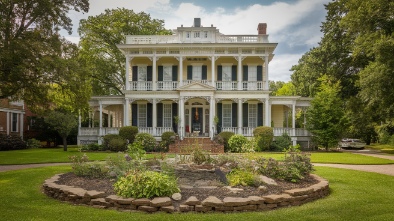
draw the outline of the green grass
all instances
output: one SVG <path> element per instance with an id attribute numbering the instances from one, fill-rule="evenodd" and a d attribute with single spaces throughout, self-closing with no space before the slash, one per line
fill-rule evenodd
<path id="1" fill-rule="evenodd" d="M 70 162 L 69 156 L 81 154 L 83 153 L 79 152 L 77 147 L 69 147 L 67 151 L 63 151 L 63 148 L 45 148 L 31 149 L 8 151 L 0 151 L 0 165 L 8 165 L 25 164 L 48 163 L 53 163 Z M 99 161 L 107 159 L 108 157 L 117 154 L 113 152 L 86 152 L 90 160 L 95 161 L 99 160 Z M 159 157 L 161 155 L 147 154 L 147 158 Z M 169 157 L 173 157 L 173 155 L 166 155 Z"/>
<path id="2" fill-rule="evenodd" d="M 0 172 L 0 196 L 1 200 L 0 213 L 2 218 L 10 221 L 29 220 L 116 220 L 212 220 L 217 221 L 224 220 L 228 221 L 235 220 L 326 220 L 394 220 L 394 214 L 392 210 L 392 202 L 394 202 L 394 177 L 380 174 L 340 169 L 317 167 L 317 174 L 329 180 L 331 193 L 328 197 L 297 207 L 288 208 L 267 212 L 229 213 L 220 213 L 198 214 L 194 213 L 180 214 L 169 214 L 161 213 L 149 214 L 138 212 L 129 213 L 110 210 L 97 209 L 85 206 L 75 206 L 49 198 L 41 192 L 41 186 L 44 180 L 58 173 L 70 171 L 70 167 L 50 167 L 4 172 Z"/>
<path id="3" fill-rule="evenodd" d="M 394 164 L 393 160 L 384 159 L 375 157 L 368 156 L 351 153 L 345 152 L 311 152 L 311 161 L 314 163 L 324 163 L 345 164 L 368 165 L 375 165 Z M 264 153 L 259 153 L 245 154 L 250 158 L 262 157 L 267 158 L 272 158 L 278 160 L 282 160 L 284 157 L 284 153 L 270 153 L 262 152 Z"/>
<path id="4" fill-rule="evenodd" d="M 394 154 L 394 147 L 393 145 L 383 144 L 374 143 L 372 144 L 367 146 L 366 148 L 376 150 L 378 150 L 384 153 L 390 154 Z"/>

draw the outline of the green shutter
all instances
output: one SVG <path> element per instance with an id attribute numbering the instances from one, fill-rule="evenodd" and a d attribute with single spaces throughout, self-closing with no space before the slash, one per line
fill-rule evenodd
<path id="1" fill-rule="evenodd" d="M 152 107 L 153 107 L 152 103 L 148 103 L 147 106 L 147 127 L 152 127 L 153 109 Z"/>
<path id="2" fill-rule="evenodd" d="M 163 127 L 163 105 L 162 103 L 158 103 L 157 106 L 157 127 Z"/>
<path id="3" fill-rule="evenodd" d="M 132 80 L 134 81 L 138 81 L 138 66 L 132 66 Z"/>
<path id="4" fill-rule="evenodd" d="M 189 65 L 187 67 L 187 80 L 192 80 L 192 67 L 193 66 Z"/>
<path id="5" fill-rule="evenodd" d="M 262 81 L 263 80 L 263 76 L 262 67 L 260 64 L 258 67 L 257 65 L 257 81 Z"/>
<path id="6" fill-rule="evenodd" d="M 237 111 L 237 105 L 238 107 L 237 103 L 233 103 L 232 106 L 232 127 L 238 127 L 237 122 L 238 121 L 237 118 L 238 118 Z"/>
<path id="7" fill-rule="evenodd" d="M 248 81 L 248 66 L 244 65 L 243 68 L 243 81 Z"/>
<path id="8" fill-rule="evenodd" d="M 237 81 L 237 67 L 238 66 L 234 65 L 232 67 L 232 81 Z"/>
<path id="9" fill-rule="evenodd" d="M 243 103 L 242 106 L 243 123 L 243 127 L 248 127 L 248 103 Z"/>
<path id="10" fill-rule="evenodd" d="M 147 66 L 147 81 L 152 81 L 152 66 Z"/>
<path id="11" fill-rule="evenodd" d="M 207 80 L 207 65 L 203 65 L 202 68 L 202 80 Z"/>
<path id="12" fill-rule="evenodd" d="M 263 104 L 261 103 L 260 102 L 257 106 L 257 126 L 263 126 Z"/>
<path id="13" fill-rule="evenodd" d="M 222 124 L 222 103 L 217 103 L 217 115 L 219 120 L 217 126 L 217 133 L 220 133 L 221 132 Z"/>
<path id="14" fill-rule="evenodd" d="M 138 126 L 138 105 L 136 104 L 132 104 L 132 126 Z"/>
<path id="15" fill-rule="evenodd" d="M 158 81 L 163 81 L 163 66 L 158 66 Z"/>
<path id="16" fill-rule="evenodd" d="M 223 66 L 219 65 L 217 67 L 217 81 L 222 81 L 222 67 Z"/>
<path id="17" fill-rule="evenodd" d="M 174 65 L 173 67 L 172 65 L 172 81 L 178 81 L 178 66 Z"/>

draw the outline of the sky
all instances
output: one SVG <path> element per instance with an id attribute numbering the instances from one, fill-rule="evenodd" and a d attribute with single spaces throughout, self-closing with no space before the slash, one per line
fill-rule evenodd
<path id="1" fill-rule="evenodd" d="M 217 27 L 222 34 L 231 35 L 236 34 L 257 35 L 257 27 L 258 23 L 267 23 L 267 31 L 270 43 L 278 43 L 274 58 L 269 65 L 269 80 L 278 81 L 289 81 L 292 73 L 290 70 L 292 66 L 297 64 L 302 55 L 318 44 L 323 34 L 320 32 L 321 28 L 321 23 L 325 21 L 326 11 L 324 5 L 332 0 L 199 0 L 195 1 L 189 0 L 90 0 L 90 8 L 89 12 L 84 14 L 75 12 L 69 13 L 74 25 L 72 35 L 64 34 L 67 39 L 75 43 L 79 41 L 77 30 L 80 20 L 103 13 L 105 9 L 122 8 L 132 9 L 136 12 L 143 11 L 150 14 L 151 18 L 164 20 L 166 29 L 175 29 L 181 26 L 189 27 L 193 25 L 194 18 L 201 18 L 201 24 L 204 26 L 212 26 Z"/>

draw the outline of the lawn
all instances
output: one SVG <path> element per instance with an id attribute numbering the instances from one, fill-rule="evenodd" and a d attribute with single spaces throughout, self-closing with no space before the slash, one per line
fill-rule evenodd
<path id="1" fill-rule="evenodd" d="M 70 171 L 69 167 L 63 166 L 59 167 L 46 167 L 0 173 L 0 196 L 2 203 L 0 210 L 1 217 L 10 221 L 15 220 L 118 220 L 212 220 L 216 221 L 223 220 L 344 220 L 394 220 L 394 213 L 392 213 L 392 202 L 394 202 L 394 184 L 394 177 L 380 174 L 340 169 L 317 167 L 316 173 L 329 180 L 332 193 L 327 197 L 299 207 L 288 208 L 267 212 L 229 213 L 222 213 L 198 214 L 194 213 L 182 214 L 169 214 L 161 213 L 149 214 L 137 212 L 129 213 L 110 210 L 97 209 L 84 206 L 75 206 L 49 198 L 41 192 L 41 186 L 44 180 L 58 173 Z"/>
<path id="2" fill-rule="evenodd" d="M 63 148 L 45 148 L 31 149 L 8 151 L 0 151 L 0 165 L 9 165 L 24 164 L 47 163 L 51 163 L 70 162 L 69 157 L 73 155 L 84 154 L 79 152 L 77 147 L 69 147 L 67 151 L 63 151 Z M 86 152 L 86 153 L 90 160 L 94 161 L 99 160 L 104 160 L 111 156 L 117 154 L 113 152 Z M 159 155 L 147 154 L 147 158 L 160 157 Z M 168 156 L 173 156 L 172 154 Z"/>
<path id="3" fill-rule="evenodd" d="M 368 149 L 371 149 L 378 150 L 384 153 L 390 154 L 394 154 L 394 146 L 386 144 L 382 144 L 374 143 L 372 144 L 367 146 Z"/>

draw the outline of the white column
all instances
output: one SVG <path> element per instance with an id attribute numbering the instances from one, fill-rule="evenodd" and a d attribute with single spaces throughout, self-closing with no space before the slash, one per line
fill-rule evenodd
<path id="1" fill-rule="evenodd" d="M 238 99 L 238 134 L 243 134 L 242 129 L 243 120 L 242 115 L 243 117 L 242 109 L 243 111 L 242 106 L 242 99 Z"/>
<path id="2" fill-rule="evenodd" d="M 265 103 L 265 126 L 271 127 L 271 105 L 269 103 L 269 98 L 266 98 Z"/>
<path id="3" fill-rule="evenodd" d="M 210 134 L 210 138 L 213 139 L 214 137 L 214 119 L 215 115 L 214 110 L 215 101 L 213 96 L 211 96 L 210 99 L 210 110 L 209 115 L 210 117 L 209 122 L 210 128 L 209 130 Z"/>
<path id="4" fill-rule="evenodd" d="M 211 61 L 211 78 L 212 86 L 216 88 L 215 77 L 216 73 L 215 72 L 215 56 L 212 56 Z"/>
<path id="5" fill-rule="evenodd" d="M 161 135 L 157 134 L 157 107 L 157 103 L 156 98 L 153 98 L 152 107 L 153 105 L 152 112 L 153 112 L 152 117 L 153 115 L 152 124 L 153 136 L 159 136 Z"/>
<path id="6" fill-rule="evenodd" d="M 183 86 L 183 58 L 181 55 L 179 58 L 179 86 Z"/>
<path id="7" fill-rule="evenodd" d="M 10 133 L 10 112 L 6 112 L 7 123 L 6 127 L 7 135 L 11 134 Z"/>
<path id="8" fill-rule="evenodd" d="M 265 90 L 269 90 L 268 74 L 268 69 L 269 71 L 268 67 L 269 61 L 269 57 L 267 54 L 265 57 L 265 69 L 263 79 L 264 82 L 265 80 L 263 88 Z"/>
<path id="9" fill-rule="evenodd" d="M 126 70 L 125 85 L 125 90 L 130 90 L 130 86 L 129 77 L 130 74 L 129 73 L 130 66 L 129 61 L 129 56 L 126 55 L 126 65 L 125 63 Z"/>
<path id="10" fill-rule="evenodd" d="M 157 64 L 156 59 L 156 55 L 154 55 L 153 58 L 152 73 L 152 78 L 153 86 L 152 90 L 155 91 L 157 90 L 157 73 L 156 69 L 157 71 L 156 62 Z"/>
<path id="11" fill-rule="evenodd" d="M 294 137 L 295 135 L 295 123 L 296 115 L 295 117 L 296 113 L 296 106 L 295 101 L 293 101 L 292 108 L 292 126 L 293 130 L 292 131 Z"/>
<path id="12" fill-rule="evenodd" d="M 20 113 L 20 135 L 23 140 L 24 125 L 24 114 L 22 113 Z"/>
<path id="13" fill-rule="evenodd" d="M 100 100 L 99 105 L 99 136 L 100 136 L 104 135 L 102 133 L 102 106 L 103 108 L 102 103 Z"/>
<path id="14" fill-rule="evenodd" d="M 185 127 L 184 108 L 184 97 L 181 96 L 179 100 L 179 111 L 180 117 L 179 115 L 180 119 L 180 126 L 178 133 L 181 140 L 183 140 Z"/>
<path id="15" fill-rule="evenodd" d="M 125 100 L 124 107 L 124 114 L 123 121 L 124 119 L 123 126 L 130 126 L 129 121 L 130 123 L 129 118 L 129 111 L 130 103 L 129 99 L 126 98 Z"/>
<path id="16" fill-rule="evenodd" d="M 242 90 L 242 57 L 240 54 L 238 57 L 238 71 L 237 76 L 238 74 L 237 78 L 238 82 L 238 90 Z"/>

